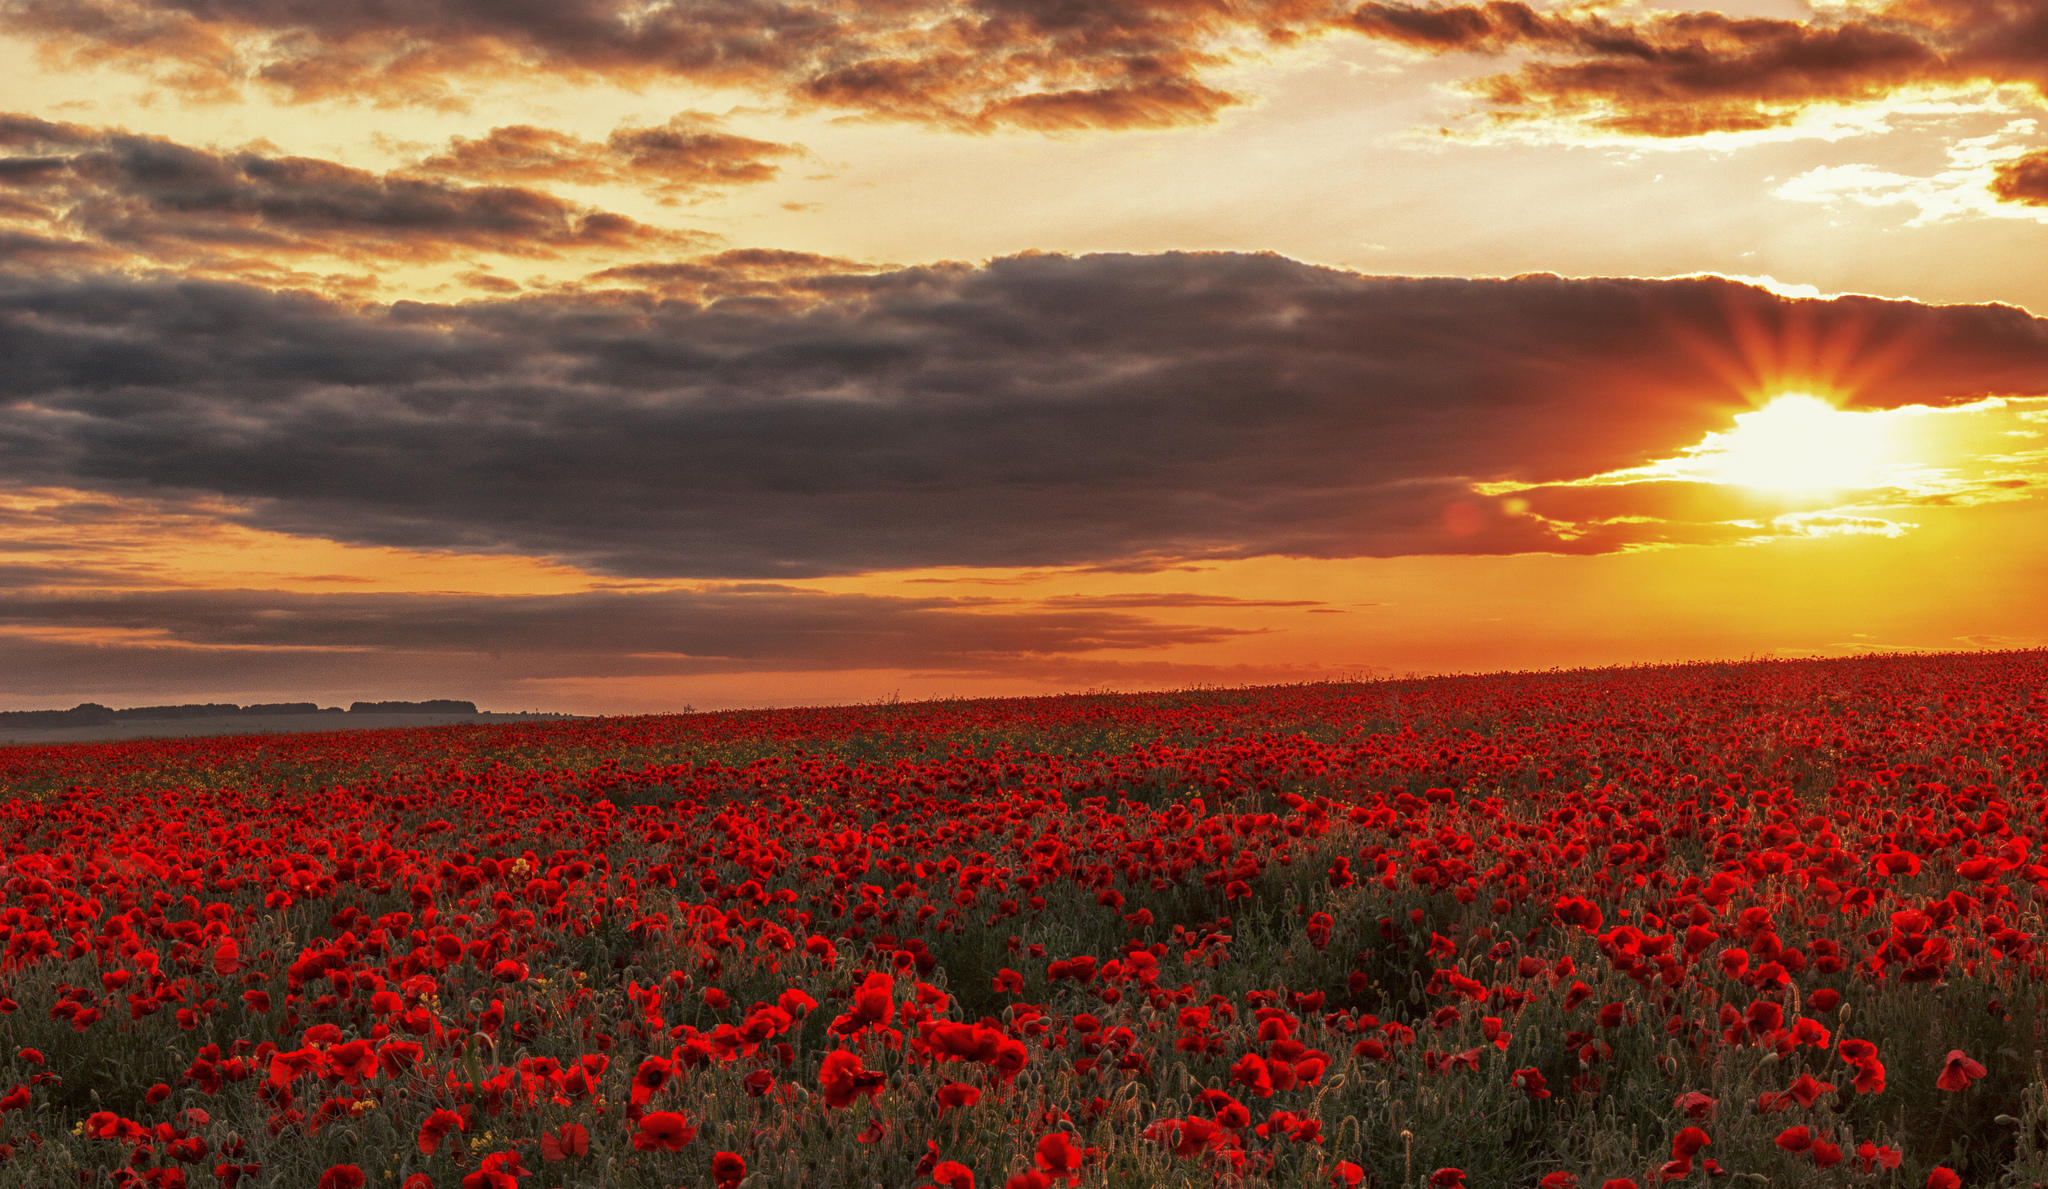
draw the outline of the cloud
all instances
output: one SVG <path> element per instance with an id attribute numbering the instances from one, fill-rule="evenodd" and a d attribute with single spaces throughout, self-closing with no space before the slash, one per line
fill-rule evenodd
<path id="1" fill-rule="evenodd" d="M 2022 86 L 2048 96 L 2048 8 L 2000 0 L 1896 0 L 1838 5 L 1810 20 L 1739 16 L 1708 10 L 1661 11 L 1630 19 L 1593 6 L 1544 11 L 1510 0 L 1476 4 L 1415 4 L 1372 0 L 1351 11 L 1347 24 L 1366 35 L 1423 53 L 1531 54 L 1533 59 L 1471 85 L 1501 120 L 1554 119 L 1631 136 L 1679 137 L 1783 127 L 1815 107 L 1860 103 L 1918 87 Z"/>
<path id="2" fill-rule="evenodd" d="M 0 28 L 38 42 L 46 54 L 79 62 L 115 62 L 147 72 L 162 86 L 214 98 L 261 86 L 295 100 L 367 98 L 384 104 L 462 105 L 464 82 L 533 73 L 638 86 L 664 82 L 746 87 L 797 103 L 979 131 L 1004 125 L 1051 129 L 1153 127 L 1208 120 L 1237 98 L 1204 82 L 1201 75 L 1262 46 L 1296 40 L 1328 24 L 1333 10 L 1325 0 L 1274 0 L 1247 7 L 1214 0 L 1104 0 L 1084 4 L 1021 0 L 900 0 L 885 4 L 823 4 L 789 0 L 564 0 L 539 6 L 456 0 L 429 5 L 310 5 L 273 0 L 11 0 L 0 7 Z"/>
<path id="3" fill-rule="evenodd" d="M 342 701 L 380 691 L 411 697 L 457 694 L 500 707 L 635 700 L 648 705 L 675 705 L 675 680 L 690 679 L 691 701 L 759 701 L 765 690 L 810 691 L 813 701 L 872 696 L 901 682 L 1000 682 L 997 692 L 1033 682 L 1064 688 L 1270 682 L 1342 675 L 1319 667 L 1203 663 L 1180 659 L 1184 647 L 1217 644 L 1253 634 L 1242 628 L 1153 621 L 1147 608 L 1206 608 L 1226 615 L 1241 602 L 1220 596 L 1029 600 L 828 594 L 776 584 L 731 584 L 695 590 L 597 591 L 545 596 L 418 594 L 301 594 L 254 590 L 196 591 L 151 589 L 62 590 L 67 572 L 46 567 L 0 565 L 0 667 L 10 675 L 5 700 L 18 707 L 242 694 Z"/>
<path id="4" fill-rule="evenodd" d="M 444 151 L 419 161 L 416 172 L 495 184 L 569 183 L 591 185 L 624 182 L 667 193 L 688 193 L 770 181 L 780 172 L 777 160 L 801 153 L 796 146 L 764 141 L 721 131 L 715 117 L 686 111 L 657 126 L 620 125 L 602 142 L 530 125 L 501 126 L 478 138 L 453 137 Z"/>
<path id="5" fill-rule="evenodd" d="M 0 607 L 0 629 L 10 629 L 17 647 L 51 633 L 71 642 L 98 632 L 119 648 L 483 655 L 524 658 L 528 677 L 895 668 L 995 668 L 1022 659 L 1209 644 L 1244 634 L 1239 628 L 1161 623 L 1115 608 L 1020 605 L 1012 602 L 821 593 L 778 585 L 744 584 L 695 591 L 591 592 L 558 595 L 308 594 L 241 590 L 155 590 L 57 594 L 15 589 Z M 44 575 L 25 567 L 13 577 L 37 583 Z"/>
<path id="6" fill-rule="evenodd" d="M 1953 139 L 1943 146 L 1943 166 L 1904 173 L 1863 163 L 1840 163 L 1813 167 L 1777 185 L 1771 193 L 1787 200 L 1835 205 L 1853 203 L 1868 207 L 1899 206 L 1914 212 L 1904 225 L 1914 228 L 1954 220 L 1994 217 L 2048 220 L 2048 163 L 2048 152 L 2012 157 L 2012 153 L 2037 137 L 2039 124 L 2034 119 L 2014 119 L 1990 134 Z M 2044 196 L 2041 202 L 2029 204 L 2029 194 L 2036 189 Z"/>
<path id="7" fill-rule="evenodd" d="M 1315 608 L 1325 605 L 1319 600 L 1251 599 L 1231 596 L 1183 592 L 1131 593 L 1051 596 L 1043 601 L 1049 607 L 1109 609 L 1172 609 L 1202 607 L 1259 608 Z"/>
<path id="8" fill-rule="evenodd" d="M 478 251 L 538 259 L 568 254 L 670 251 L 704 243 L 703 237 L 667 231 L 518 185 L 459 185 L 444 179 L 362 170 L 319 159 L 248 149 L 226 151 L 198 148 L 155 137 L 0 113 L 0 198 L 9 201 L 8 213 L 43 225 L 20 233 L 25 250 L 63 268 L 123 256 L 139 262 L 221 274 L 269 272 L 279 258 L 329 258 L 357 262 L 432 262 Z"/>
<path id="9" fill-rule="evenodd" d="M 2000 200 L 2032 206 L 2048 206 L 2048 150 L 2042 150 L 2002 163 L 1997 168 L 1991 189 Z"/>
<path id="10" fill-rule="evenodd" d="M 121 63 L 152 75 L 161 85 L 212 98 L 262 86 L 294 100 L 365 99 L 386 104 L 463 105 L 466 82 L 534 73 L 636 86 L 675 81 L 747 88 L 794 104 L 974 131 L 1011 127 L 1052 131 L 1162 127 L 1208 122 L 1243 98 L 1216 85 L 1222 70 L 1280 47 L 1331 34 L 1356 34 L 1425 54 L 1527 55 L 1515 68 L 1474 81 L 1474 89 L 1501 117 L 1558 119 L 1628 135 L 1669 137 L 1781 127 L 1813 106 L 1863 102 L 1917 86 L 2048 85 L 2048 10 L 2013 0 L 1862 0 L 1825 7 L 1809 20 L 1744 16 L 1696 8 L 1641 13 L 1608 4 L 1337 2 L 1330 0 L 1096 0 L 1090 4 L 1031 0 L 897 0 L 884 4 L 825 4 L 788 0 L 571 0 L 539 6 L 456 0 L 430 5 L 313 5 L 272 0 L 11 0 L 0 7 L 0 27 L 31 39 L 60 60 Z"/>
<path id="11" fill-rule="evenodd" d="M 2006 306 L 1937 307 L 1867 298 L 1793 299 L 1727 280 L 1383 278 L 1319 268 L 1269 255 L 1175 254 L 1152 256 L 1028 256 L 866 273 L 763 271 L 764 294 L 697 301 L 615 289 L 438 305 L 356 306 L 228 283 L 17 277 L 0 286 L 0 469 L 19 484 L 199 502 L 248 525 L 355 543 L 545 555 L 618 575 L 783 578 L 935 566 L 1162 566 L 1207 558 L 1601 551 L 1664 538 L 1655 524 L 1573 535 L 1472 483 L 1555 484 L 1672 457 L 1774 386 L 1839 390 L 1862 407 L 1959 403 L 1994 394 L 2048 392 L 2048 323 Z"/>
<path id="12" fill-rule="evenodd" d="M 1714 526 L 1734 521 L 1761 521 L 1787 514 L 1816 511 L 1835 505 L 1830 493 L 1775 492 L 1711 483 L 1674 480 L 1645 480 L 1576 485 L 1555 485 L 1532 488 L 1518 493 L 1538 516 L 1569 524 L 1595 524 L 1623 518 L 1645 518 L 1671 524 Z"/>
<path id="13" fill-rule="evenodd" d="M 16 268 L 70 269 L 97 265 L 104 266 L 119 262 L 124 254 L 101 244 L 4 227 L 0 227 L 0 257 Z M 24 205 L 18 208 L 19 214 L 40 215 L 46 213 L 38 208 L 28 208 Z M 0 210 L 0 217 L 17 212 Z"/>
<path id="14" fill-rule="evenodd" d="M 849 259 L 808 252 L 753 248 L 733 249 L 694 258 L 650 261 L 612 267 L 590 274 L 585 283 L 592 286 L 611 284 L 657 293 L 666 298 L 706 301 L 722 298 L 749 297 L 764 300 L 815 301 L 820 281 L 835 274 L 870 273 L 881 271 L 870 265 Z"/>

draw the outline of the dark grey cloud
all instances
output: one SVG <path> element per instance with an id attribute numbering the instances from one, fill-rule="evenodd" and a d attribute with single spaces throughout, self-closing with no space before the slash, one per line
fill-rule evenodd
<path id="1" fill-rule="evenodd" d="M 0 562 L 0 597 L 17 597 L 24 593 L 49 588 L 89 589 L 100 590 L 123 587 L 160 585 L 160 575 L 156 581 L 127 569 L 86 564 L 58 564 L 51 562 Z"/>
<path id="2" fill-rule="evenodd" d="M 0 227 L 0 258 L 15 268 L 47 268 L 58 270 L 110 265 L 120 262 L 124 254 L 105 245 L 68 237 L 44 234 L 13 228 Z M 40 221 L 52 212 L 24 204 L 16 204 L 17 210 L 0 212 Z"/>
<path id="3" fill-rule="evenodd" d="M 1468 490 L 1475 479 L 1553 483 L 1669 457 L 1718 427 L 1770 382 L 1839 387 L 1869 407 L 2048 391 L 2048 324 L 2007 306 L 1939 307 L 1864 298 L 1801 301 L 1726 280 L 1376 279 L 1260 255 L 1020 257 L 868 274 L 784 274 L 760 295 L 700 302 L 615 290 L 440 305 L 353 306 L 225 283 L 12 279 L 0 293 L 0 471 L 21 482 L 165 498 L 228 498 L 248 523 L 353 542 L 546 554 L 626 576 L 785 577 L 939 565 L 1132 567 L 1201 558 L 1602 551 L 1657 537 L 1655 526 L 1575 536 Z"/>
<path id="4" fill-rule="evenodd" d="M 433 261 L 478 251 L 528 258 L 576 253 L 671 251 L 704 242 L 704 237 L 664 230 L 517 184 L 464 185 L 443 177 L 367 171 L 319 159 L 248 149 L 221 151 L 184 145 L 168 139 L 0 113 L 0 200 L 10 204 L 2 214 L 31 222 L 29 230 L 1 231 L 0 248 L 17 268 L 31 255 L 65 268 L 126 257 L 141 262 L 228 273 L 274 269 L 279 258 L 325 257 L 368 262 Z M 688 156 L 681 146 L 670 157 Z"/>
<path id="5" fill-rule="evenodd" d="M 241 590 L 155 590 L 52 593 L 34 589 L 45 575 L 31 566 L 0 577 L 23 582 L 0 601 L 0 628 L 109 634 L 116 642 L 200 649 L 319 651 L 404 655 L 464 653 L 523 660 L 539 676 L 893 668 L 981 668 L 1026 658 L 1212 643 L 1245 633 L 1239 628 L 1157 623 L 1122 609 L 1028 604 L 1010 601 L 824 593 L 770 584 L 742 584 L 688 591 L 602 591 L 557 595 L 505 596 L 392 593 L 295 593 Z"/>
<path id="6" fill-rule="evenodd" d="M 152 646 L 132 641 L 98 643 L 0 634 L 0 669 L 11 676 L 0 709 L 60 708 L 86 701 L 122 706 L 184 701 L 313 701 L 336 706 L 369 696 L 400 698 L 464 697 L 489 710 L 584 710 L 650 705 L 649 684 L 674 691 L 654 704 L 669 710 L 717 705 L 861 700 L 887 695 L 908 679 L 917 681 L 920 696 L 1014 692 L 1027 683 L 1065 690 L 1249 685 L 1360 677 L 1360 666 L 1216 664 L 1168 659 L 1126 660 L 1103 654 L 1027 656 L 995 662 L 952 657 L 930 666 L 885 665 L 840 678 L 800 661 L 781 669 L 743 670 L 772 676 L 773 683 L 751 684 L 705 665 L 668 658 L 625 657 L 614 660 L 587 654 L 400 652 Z M 0 742 L 26 733 L 0 729 Z"/>

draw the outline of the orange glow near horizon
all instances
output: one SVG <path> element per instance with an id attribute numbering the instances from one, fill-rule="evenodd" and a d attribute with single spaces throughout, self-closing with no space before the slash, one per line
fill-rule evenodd
<path id="1" fill-rule="evenodd" d="M 1686 486 L 1705 493 L 1705 533 L 1673 547 L 1607 553 L 1324 559 L 1274 556 L 1145 567 L 933 567 L 810 578 L 775 584 L 774 589 L 941 606 L 1000 625 L 1005 617 L 1106 613 L 1149 624 L 1225 628 L 1215 639 L 1162 647 L 1094 643 L 1066 652 L 958 658 L 913 669 L 719 665 L 718 658 L 589 656 L 584 670 L 539 672 L 516 650 L 498 658 L 467 647 L 363 654 L 383 683 L 371 690 L 355 679 L 205 688 L 197 700 L 463 696 L 490 707 L 606 712 L 910 698 L 1271 683 L 1357 676 L 1591 665 L 1752 655 L 1831 655 L 1892 648 L 2023 647 L 2048 644 L 2036 607 L 2048 530 L 2029 497 L 2048 467 L 2048 399 L 1995 398 L 1956 407 L 1844 412 L 1807 393 L 1787 392 L 1654 465 L 1537 489 L 1515 484 L 1475 484 L 1481 494 L 1526 499 L 1540 512 L 1558 489 L 1595 495 L 1585 516 L 1627 515 L 1637 489 Z M 259 530 L 227 521 L 233 509 L 193 510 L 59 489 L 0 490 L 11 547 L 0 547 L 0 563 L 64 570 L 63 551 L 33 545 L 58 533 L 92 553 L 98 569 L 46 588 L 84 596 L 150 589 L 260 589 L 301 593 L 575 597 L 582 592 L 717 589 L 719 582 L 626 580 L 539 556 L 390 549 Z M 33 647 L 85 646 L 168 666 L 173 655 L 225 654 L 226 645 L 107 626 L 38 626 L 0 623 L 0 635 Z M 89 699 L 124 706 L 186 699 L 138 666 L 131 685 L 97 683 L 57 696 L 19 694 L 10 709 Z M 1971 557 L 1967 605 L 1925 575 L 1950 569 Z"/>

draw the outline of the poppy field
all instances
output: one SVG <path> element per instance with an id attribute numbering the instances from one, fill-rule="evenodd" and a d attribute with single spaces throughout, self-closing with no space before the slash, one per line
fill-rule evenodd
<path id="1" fill-rule="evenodd" d="M 2048 1183 L 2043 897 L 2048 897 L 2048 653 L 2029 652 L 1723 664 L 1319 685 L 0 749 L 0 1185 L 460 1189 L 740 1187 L 1357 1186 L 1628 1189 L 1670 1184 L 2029 1186 Z"/>

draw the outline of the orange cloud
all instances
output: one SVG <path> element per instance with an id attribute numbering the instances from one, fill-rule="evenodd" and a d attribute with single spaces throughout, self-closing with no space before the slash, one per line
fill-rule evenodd
<path id="1" fill-rule="evenodd" d="M 1837 16 L 1805 20 L 1734 16 L 1710 10 L 1660 12 L 1636 19 L 1610 16 L 1595 8 L 1544 12 L 1512 0 L 1455 5 L 1371 1 L 1351 11 L 1346 24 L 1366 35 L 1432 54 L 1531 52 L 1536 59 L 1511 71 L 1479 79 L 1472 86 L 1502 120 L 1554 119 L 1648 137 L 1681 137 L 1721 131 L 1749 131 L 1786 125 L 1812 107 L 1869 101 L 1915 85 L 2013 84 L 2048 93 L 2048 9 L 2004 0 L 1905 0 L 1850 7 Z"/>
<path id="2" fill-rule="evenodd" d="M 2042 150 L 1999 164 L 1991 188 L 2001 200 L 2033 206 L 2048 206 L 2048 150 Z"/>
<path id="3" fill-rule="evenodd" d="M 5 9 L 0 24 L 63 59 L 125 63 L 185 92 L 220 97 L 256 85 L 298 100 L 365 97 L 384 104 L 461 105 L 455 81 L 533 72 L 638 85 L 666 79 L 739 86 L 861 114 L 975 130 L 1157 127 L 1207 121 L 1239 99 L 1206 76 L 1264 48 L 1341 30 L 1431 53 L 1535 54 L 1535 60 L 1474 85 L 1503 118 L 1554 117 L 1657 138 L 1781 126 L 1811 106 L 1868 100 L 1914 84 L 2048 84 L 2048 10 L 2011 0 L 1898 0 L 1850 5 L 1809 20 L 1737 16 L 1702 8 L 1627 16 L 1599 4 L 1543 9 L 1515 0 L 1452 4 L 1373 0 L 1348 8 L 1328 0 L 1276 0 L 1249 6 L 1218 0 L 1100 0 L 1085 5 L 1032 0 L 899 0 L 886 4 L 655 0 L 565 0 L 540 7 L 465 0 L 427 6 L 306 5 L 277 0 L 24 0 Z"/>
<path id="4" fill-rule="evenodd" d="M 733 249 L 722 252 L 679 260 L 655 261 L 616 266 L 598 271 L 585 278 L 586 286 L 621 285 L 669 297 L 702 302 L 730 296 L 808 305 L 827 300 L 842 277 L 878 272 L 878 268 L 854 260 L 814 253 L 768 249 Z"/>
<path id="5" fill-rule="evenodd" d="M 798 103 L 969 130 L 1157 127 L 1204 122 L 1241 99 L 1207 77 L 1268 47 L 1344 31 L 1430 53 L 1533 54 L 1535 60 L 1473 84 L 1502 119 L 1556 118 L 1654 138 L 1782 126 L 1811 106 L 1866 101 L 1915 84 L 2048 84 L 2048 10 L 2012 0 L 1894 0 L 1850 5 L 1809 20 L 1737 16 L 1702 8 L 1627 16 L 1604 4 L 1539 8 L 1517 0 L 1456 4 L 1371 0 L 1348 8 L 1331 0 L 1273 0 L 1250 6 L 1219 0 L 1097 0 L 1086 5 L 1035 0 L 897 0 L 889 4 L 800 3 L 795 0 L 564 0 L 540 7 L 462 0 L 428 6 L 307 5 L 277 0 L 23 0 L 0 13 L 0 27 L 37 40 L 48 53 L 85 62 L 123 62 L 185 92 L 217 97 L 260 85 L 294 100 L 367 97 L 375 103 L 461 105 L 454 81 L 540 71 L 570 80 L 599 79 L 635 86 L 665 79 L 747 87 Z"/>
<path id="6" fill-rule="evenodd" d="M 1251 48 L 1296 40 L 1330 24 L 1336 11 L 1326 0 L 1273 0 L 1249 7 L 1220 0 L 1105 0 L 1084 4 L 1020 0 L 900 0 L 885 4 L 783 0 L 655 0 L 564 0 L 536 7 L 469 0 L 422 6 L 308 5 L 278 0 L 23 0 L 0 10 L 0 28 L 34 39 L 52 56 L 81 63 L 114 62 L 145 71 L 163 86 L 218 98 L 255 85 L 297 100 L 366 98 L 385 104 L 460 106 L 459 80 L 535 72 L 637 85 L 666 80 L 749 87 L 800 102 L 966 129 L 1154 127 L 1207 120 L 1237 98 L 1204 82 L 1201 75 Z"/>
<path id="7" fill-rule="evenodd" d="M 551 129 L 522 125 L 497 127 L 481 138 L 455 137 L 444 152 L 418 162 L 417 172 L 496 184 L 546 182 L 594 184 L 624 182 L 676 193 L 767 182 L 778 175 L 776 160 L 801 152 L 795 146 L 759 140 L 720 131 L 714 118 L 700 113 L 681 113 L 659 126 L 620 125 L 601 143 Z"/>

